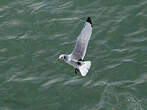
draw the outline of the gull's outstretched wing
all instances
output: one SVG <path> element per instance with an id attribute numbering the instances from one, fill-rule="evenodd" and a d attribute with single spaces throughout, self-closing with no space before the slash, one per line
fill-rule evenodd
<path id="1" fill-rule="evenodd" d="M 88 17 L 84 26 L 80 34 L 77 39 L 77 41 L 74 49 L 72 53 L 72 58 L 76 60 L 83 60 L 84 56 L 85 56 L 89 40 L 92 33 L 92 22 L 90 17 Z"/>

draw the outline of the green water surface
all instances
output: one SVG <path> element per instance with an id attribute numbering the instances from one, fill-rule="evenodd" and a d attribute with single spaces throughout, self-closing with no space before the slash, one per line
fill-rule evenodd
<path id="1" fill-rule="evenodd" d="M 147 110 L 147 0 L 0 0 L 0 110 Z M 82 28 L 85 20 L 89 15 L 92 19 L 93 23 L 93 33 L 90 40 L 85 60 L 89 60 L 93 63 L 87 76 L 83 77 L 79 74 L 75 75 L 72 67 L 62 62 L 57 62 L 56 59 L 59 55 L 65 53 L 67 54 L 71 52 L 75 45 L 76 39 Z"/>

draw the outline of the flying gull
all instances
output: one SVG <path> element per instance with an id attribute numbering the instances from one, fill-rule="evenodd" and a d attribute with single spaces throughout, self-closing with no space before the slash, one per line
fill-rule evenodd
<path id="1" fill-rule="evenodd" d="M 84 61 L 84 56 L 85 56 L 88 44 L 90 38 L 92 33 L 92 22 L 90 17 L 88 17 L 82 30 L 80 34 L 77 39 L 75 47 L 71 54 L 67 55 L 68 54 L 61 54 L 58 59 L 64 60 L 67 63 L 71 65 L 75 68 L 75 73 L 77 73 L 77 71 L 81 71 L 80 72 L 82 76 L 86 76 L 87 73 L 91 66 L 91 61 Z"/>

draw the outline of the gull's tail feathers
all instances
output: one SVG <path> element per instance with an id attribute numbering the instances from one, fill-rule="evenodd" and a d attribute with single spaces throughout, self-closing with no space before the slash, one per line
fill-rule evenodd
<path id="1" fill-rule="evenodd" d="M 91 65 L 91 61 L 84 61 L 83 63 L 79 68 L 79 70 L 82 76 L 86 76 L 88 72 L 89 68 L 90 70 Z"/>

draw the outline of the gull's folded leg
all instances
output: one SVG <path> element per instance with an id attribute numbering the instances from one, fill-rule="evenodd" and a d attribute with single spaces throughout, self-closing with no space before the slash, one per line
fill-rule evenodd
<path id="1" fill-rule="evenodd" d="M 75 69 L 75 74 L 77 74 L 77 69 Z"/>
<path id="2" fill-rule="evenodd" d="M 75 74 L 77 74 L 78 71 L 79 73 L 79 69 L 76 68 L 75 70 Z"/>

